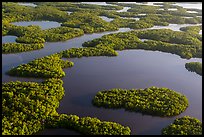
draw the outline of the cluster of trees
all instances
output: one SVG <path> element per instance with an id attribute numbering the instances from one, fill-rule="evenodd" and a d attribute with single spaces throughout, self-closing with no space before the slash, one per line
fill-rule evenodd
<path id="1" fill-rule="evenodd" d="M 178 44 L 195 45 L 202 45 L 202 41 L 201 41 L 197 38 L 192 37 L 192 36 L 187 33 L 183 32 L 175 31 L 168 29 L 150 29 L 152 30 L 136 31 L 135 30 L 135 35 L 136 35 L 140 38 L 144 39 L 148 39 L 157 40 L 165 42 L 173 43 Z"/>
<path id="2" fill-rule="evenodd" d="M 76 37 L 80 36 L 84 34 L 83 30 L 75 28 L 65 27 L 56 27 L 58 28 L 53 28 L 45 30 L 44 32 L 44 36 L 43 36 L 45 40 L 45 41 L 50 42 L 59 41 L 63 41 Z"/>
<path id="3" fill-rule="evenodd" d="M 118 28 L 114 26 L 114 25 L 110 23 L 105 21 L 98 16 L 94 14 L 88 13 L 90 12 L 73 12 L 75 13 L 71 14 L 69 20 L 61 24 L 62 26 L 78 28 L 82 29 L 84 32 L 85 33 L 91 33 L 100 32 L 109 31 L 118 30 Z"/>
<path id="4" fill-rule="evenodd" d="M 94 10 L 98 9 L 103 10 L 120 10 L 124 8 L 122 6 L 118 6 L 104 5 L 87 4 L 82 3 L 70 2 L 63 2 L 59 3 L 55 2 L 57 3 L 47 2 L 34 2 L 35 4 L 43 6 L 51 6 L 57 8 L 58 10 L 67 11 L 74 10 L 76 11 L 90 9 Z"/>
<path id="5" fill-rule="evenodd" d="M 191 35 L 184 32 L 178 32 L 167 29 L 160 29 L 158 30 L 151 30 L 137 31 L 123 32 L 112 34 L 105 35 L 100 38 L 94 39 L 90 41 L 85 42 L 81 45 L 84 47 L 94 47 L 105 46 L 113 48 L 115 50 L 133 49 L 156 50 L 164 52 L 166 52 L 179 55 L 180 57 L 189 59 L 193 57 L 203 58 L 202 57 L 202 45 L 200 39 L 196 38 Z M 139 38 L 150 39 L 154 39 L 152 40 L 145 40 L 143 43 Z"/>
<path id="6" fill-rule="evenodd" d="M 127 110 L 145 113 L 146 114 L 162 116 L 171 116 L 178 115 L 184 111 L 188 106 L 188 99 L 182 94 L 167 88 L 149 87 L 151 88 L 141 89 L 132 89 L 128 90 L 124 89 L 114 89 L 101 91 L 96 94 L 92 101 L 93 105 L 100 107 L 113 108 L 124 108 Z"/>
<path id="7" fill-rule="evenodd" d="M 131 130 L 130 129 L 129 127 L 126 127 L 114 122 L 101 121 L 98 119 L 94 117 L 95 118 L 87 117 L 81 117 L 81 118 L 76 115 L 73 115 L 61 114 L 57 116 L 49 116 L 46 120 L 46 128 L 65 128 L 74 130 L 84 135 L 130 135 Z"/>
<path id="8" fill-rule="evenodd" d="M 126 127 L 114 122 L 102 121 L 96 118 L 86 117 L 79 118 L 77 115 L 58 114 L 56 110 L 59 106 L 59 102 L 64 95 L 63 80 L 51 78 L 41 83 L 31 82 L 22 82 L 18 81 L 14 82 L 2 83 L 2 135 L 31 135 L 36 133 L 46 128 L 66 128 L 75 130 L 85 135 L 130 135 L 131 131 L 129 127 Z"/>
<path id="9" fill-rule="evenodd" d="M 20 65 L 14 68 L 13 68 L 6 73 L 9 75 L 15 76 L 30 77 L 34 77 L 51 78 L 60 78 L 65 76 L 65 71 L 64 73 L 63 68 L 71 67 L 75 64 L 74 63 L 67 60 L 66 61 L 62 60 L 60 55 L 58 54 L 52 54 L 54 55 L 46 56 L 42 58 L 37 59 L 30 62 L 29 63 Z"/>
<path id="10" fill-rule="evenodd" d="M 183 116 L 185 117 L 176 118 L 173 123 L 168 126 L 167 127 L 162 129 L 162 135 L 202 135 L 202 122 L 201 122 L 197 119 L 193 117 L 187 116 Z"/>
<path id="11" fill-rule="evenodd" d="M 75 58 L 75 57 L 79 58 L 85 56 L 85 57 L 94 56 L 116 56 L 119 54 L 116 51 L 111 48 L 107 47 L 102 47 L 102 46 L 95 48 L 95 47 L 79 48 L 73 48 L 66 50 L 65 50 L 58 54 L 62 54 L 62 57 L 69 58 Z"/>
<path id="12" fill-rule="evenodd" d="M 183 31 L 190 33 L 194 33 L 198 34 L 200 31 L 201 29 L 202 31 L 202 25 L 198 25 L 200 26 L 191 26 L 181 27 L 180 30 Z"/>
<path id="13" fill-rule="evenodd" d="M 178 55 L 182 58 L 191 59 L 189 58 L 195 57 L 202 58 L 202 47 L 198 45 L 191 45 L 177 44 L 173 44 L 160 41 L 150 40 L 146 40 L 142 43 L 138 44 L 137 48 L 140 49 L 148 50 L 159 51 L 166 52 Z"/>
<path id="14" fill-rule="evenodd" d="M 100 38 L 92 39 L 94 40 L 84 42 L 82 45 L 84 47 L 94 47 L 105 46 L 110 47 L 116 50 L 122 50 L 130 48 L 137 48 L 138 43 L 142 42 L 141 41 L 132 31 L 128 32 L 122 32 L 111 34 L 105 35 Z"/>
<path id="15" fill-rule="evenodd" d="M 7 53 L 5 54 L 10 53 L 22 52 L 27 51 L 40 49 L 44 47 L 44 44 L 40 43 L 41 44 L 36 43 L 38 44 L 29 44 L 15 43 L 6 43 L 2 44 L 2 53 Z"/>
<path id="16" fill-rule="evenodd" d="M 185 68 L 189 71 L 196 72 L 197 74 L 202 76 L 202 63 L 198 62 L 190 62 L 185 64 Z"/>
<path id="17" fill-rule="evenodd" d="M 66 40 L 83 35 L 84 34 L 83 30 L 75 28 L 66 27 L 62 27 L 52 28 L 44 30 L 41 30 L 39 26 L 29 25 L 31 26 L 22 26 L 10 25 L 3 31 L 7 34 L 5 35 L 11 35 L 18 36 L 18 39 L 17 37 L 16 42 L 23 43 L 31 44 L 32 43 L 42 43 L 47 42 L 62 41 Z"/>
<path id="18" fill-rule="evenodd" d="M 58 9 L 52 6 L 40 5 L 35 7 L 25 6 L 20 5 L 16 3 L 10 2 L 3 2 L 2 5 L 3 12 L 2 17 L 3 15 L 3 20 L 7 20 L 8 22 L 23 21 L 40 20 L 46 20 L 53 21 L 62 22 L 66 21 L 69 17 L 69 16 L 66 12 L 58 10 Z"/>
<path id="19" fill-rule="evenodd" d="M 44 128 L 45 121 L 48 116 L 57 115 L 56 109 L 59 107 L 59 102 L 62 98 L 64 95 L 63 81 L 59 79 L 49 79 L 41 83 L 31 82 L 22 82 L 18 81 L 14 82 L 2 83 L 2 135 L 30 135 L 38 132 Z"/>
<path id="20" fill-rule="evenodd" d="M 119 18 L 115 18 L 114 20 L 110 22 L 112 24 L 117 27 L 121 28 L 122 27 L 127 27 L 133 29 L 138 29 L 149 28 L 154 26 L 154 24 L 146 22 L 142 20 L 129 19 Z"/>

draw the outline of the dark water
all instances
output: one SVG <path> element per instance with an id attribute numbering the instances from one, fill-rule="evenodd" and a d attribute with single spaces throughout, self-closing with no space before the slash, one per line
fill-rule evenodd
<path id="1" fill-rule="evenodd" d="M 21 22 L 16 22 L 10 23 L 18 26 L 24 26 L 35 25 L 40 26 L 42 30 L 49 29 L 50 28 L 54 28 L 59 27 L 62 25 L 60 23 L 53 21 L 19 21 Z"/>
<path id="2" fill-rule="evenodd" d="M 72 59 L 68 59 L 74 62 L 74 66 L 72 68 L 64 69 L 66 76 L 62 80 L 64 81 L 65 95 L 61 101 L 58 110 L 59 113 L 75 114 L 81 117 L 87 116 L 99 118 L 101 120 L 117 122 L 125 126 L 130 126 L 132 135 L 161 135 L 161 129 L 172 123 L 175 118 L 187 115 L 197 118 L 202 121 L 202 77 L 193 72 L 190 72 L 185 69 L 185 62 L 197 61 L 202 62 L 202 59 L 189 59 L 191 60 L 182 59 L 178 56 L 173 54 L 156 51 L 132 50 L 126 50 L 124 51 L 119 51 L 119 55 L 116 57 L 87 57 Z M 136 88 L 146 88 L 151 86 L 166 87 L 182 93 L 186 95 L 189 101 L 189 107 L 181 114 L 177 116 L 167 118 L 157 117 L 158 116 L 143 115 L 140 113 L 130 112 L 123 109 L 107 109 L 94 107 L 91 103 L 92 99 L 98 91 L 106 89 L 117 88 L 123 88 L 127 89 Z M 69 48 L 76 47 L 81 47 L 83 42 L 97 38 L 107 34 L 128 31 L 131 29 L 123 28 L 118 31 L 88 34 L 62 42 L 53 42 L 45 43 L 45 48 L 39 50 L 14 54 L 2 54 L 2 82 L 17 81 L 15 80 L 24 81 L 33 81 L 40 82 L 44 79 L 12 77 L 5 75 L 6 71 L 23 63 L 27 63 L 32 60 L 56 53 Z M 74 135 L 79 134 L 74 131 L 63 129 L 46 129 L 46 130 L 39 132 L 38 135 Z M 169 26 L 164 27 L 172 29 L 179 31 L 177 25 Z M 9 38 L 3 42 L 9 42 L 14 39 Z"/>
<path id="3" fill-rule="evenodd" d="M 156 51 L 132 50 L 126 50 L 124 51 L 120 51 L 118 57 L 91 57 L 87 58 L 85 57 L 78 59 L 69 59 L 75 63 L 74 67 L 67 69 L 63 69 L 66 73 L 66 77 L 62 78 L 64 82 L 65 96 L 61 102 L 58 112 L 61 113 L 75 114 L 82 117 L 87 116 L 96 117 L 102 120 L 110 121 L 114 121 L 130 127 L 133 134 L 141 135 L 150 134 L 159 135 L 162 128 L 173 122 L 175 118 L 187 115 L 195 117 L 202 121 L 202 77 L 192 72 L 187 71 L 185 68 L 185 62 L 196 61 L 202 62 L 202 59 L 190 59 L 192 60 L 181 59 L 179 56 L 168 53 L 164 53 Z M 142 115 L 141 113 L 129 112 L 122 109 L 107 109 L 94 107 L 91 103 L 92 99 L 98 91 L 106 89 L 117 88 L 123 88 L 127 89 L 136 88 L 146 88 L 151 86 L 166 87 L 185 94 L 189 100 L 189 106 L 185 112 L 177 116 L 169 118 L 164 118 L 147 115 Z"/>
<path id="4" fill-rule="evenodd" d="M 82 36 L 78 37 L 62 42 L 47 42 L 46 41 L 45 46 L 43 49 L 26 52 L 17 53 L 13 54 L 2 54 L 2 82 L 7 82 L 9 81 L 18 79 L 18 77 L 14 78 L 7 75 L 5 75 L 5 72 L 9 70 L 13 67 L 15 67 L 21 64 L 26 63 L 35 59 L 39 58 L 56 53 L 73 47 L 81 47 L 83 42 L 88 41 L 97 38 L 101 37 L 104 35 L 112 33 L 115 33 L 129 31 L 132 29 L 126 28 L 121 28 L 117 31 L 113 31 L 100 33 L 86 34 Z M 8 40 L 4 42 L 11 42 L 10 39 L 6 39 Z M 19 79 L 21 79 L 20 77 Z"/>

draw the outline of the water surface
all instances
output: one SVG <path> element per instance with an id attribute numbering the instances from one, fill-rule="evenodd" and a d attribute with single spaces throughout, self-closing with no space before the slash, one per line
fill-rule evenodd
<path id="1" fill-rule="evenodd" d="M 74 67 L 68 69 L 64 69 L 66 76 L 62 80 L 64 81 L 65 95 L 60 104 L 58 111 L 60 113 L 76 114 L 81 117 L 87 116 L 96 117 L 102 120 L 110 121 L 114 121 L 130 127 L 133 135 L 134 134 L 140 135 L 149 134 L 159 135 L 161 133 L 161 129 L 171 123 L 175 118 L 184 116 L 185 115 L 189 115 L 202 120 L 202 77 L 193 72 L 190 72 L 185 69 L 185 62 L 197 61 L 202 62 L 202 59 L 195 58 L 190 60 L 182 59 L 178 56 L 170 53 L 165 53 L 157 51 L 131 50 L 119 51 L 119 56 L 115 57 L 85 57 L 78 59 L 69 59 L 75 63 Z M 176 117 L 164 118 L 148 115 L 143 115 L 140 113 L 130 112 L 123 109 L 112 109 L 98 108 L 92 105 L 91 101 L 97 92 L 101 90 L 116 88 L 123 88 L 128 89 L 137 88 L 146 88 L 151 86 L 166 87 L 182 93 L 186 95 L 190 104 L 186 111 Z"/>
<path id="2" fill-rule="evenodd" d="M 189 8 L 202 9 L 202 2 L 196 2 L 198 3 L 192 2 L 177 2 L 176 4 L 172 4 L 172 5 L 176 5 L 180 6 L 184 8 Z"/>
<path id="3" fill-rule="evenodd" d="M 20 5 L 27 6 L 36 7 L 38 5 L 31 3 L 17 3 Z"/>
<path id="4" fill-rule="evenodd" d="M 13 43 L 17 41 L 15 41 L 17 37 L 18 36 L 7 35 L 6 36 L 2 36 L 2 44 L 5 43 Z"/>
<path id="5" fill-rule="evenodd" d="M 109 18 L 105 16 L 99 16 L 99 17 L 108 22 L 110 22 L 115 19 L 112 18 Z"/>
<path id="6" fill-rule="evenodd" d="M 54 21 L 19 21 L 21 22 L 16 22 L 10 23 L 18 26 L 24 26 L 35 25 L 40 26 L 42 30 L 45 30 L 46 29 L 60 27 L 61 25 L 62 24 Z"/>

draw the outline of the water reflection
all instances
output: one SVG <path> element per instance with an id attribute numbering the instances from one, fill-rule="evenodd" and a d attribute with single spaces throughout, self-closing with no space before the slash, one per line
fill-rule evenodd
<path id="1" fill-rule="evenodd" d="M 27 6 L 36 7 L 38 5 L 31 3 L 17 3 L 20 5 Z"/>
<path id="2" fill-rule="evenodd" d="M 14 22 L 10 23 L 18 26 L 24 26 L 35 25 L 40 26 L 42 30 L 45 30 L 46 29 L 60 27 L 61 25 L 62 24 L 54 21 L 21 21 L 19 22 Z"/>
<path id="3" fill-rule="evenodd" d="M 18 36 L 14 36 L 9 35 L 5 36 L 2 36 L 2 44 L 5 43 L 11 42 L 9 43 L 17 42 L 15 41 L 17 37 Z"/>
<path id="4" fill-rule="evenodd" d="M 107 5 L 114 6 L 114 5 L 106 3 L 107 2 L 80 2 L 84 4 L 89 4 L 102 5 Z"/>
<path id="5" fill-rule="evenodd" d="M 170 24 L 167 26 L 156 26 L 149 28 L 146 29 L 170 29 L 174 31 L 180 31 L 181 26 L 182 27 L 190 26 L 194 26 L 203 25 L 201 24 Z"/>
<path id="6" fill-rule="evenodd" d="M 173 121 L 176 117 L 180 117 L 186 115 L 190 115 L 202 120 L 202 97 L 200 96 L 202 93 L 202 77 L 192 72 L 187 71 L 185 68 L 185 62 L 197 61 L 202 62 L 202 59 L 195 58 L 190 60 L 182 59 L 178 56 L 173 54 L 156 51 L 132 50 L 126 50 L 124 51 L 119 51 L 119 56 L 115 57 L 85 57 L 78 59 L 69 59 L 75 63 L 74 67 L 68 69 L 64 69 L 66 76 L 62 79 L 64 82 L 65 93 L 66 95 L 61 102 L 58 111 L 60 113 L 76 114 L 82 117 L 87 116 L 96 117 L 102 120 L 113 121 L 130 126 L 132 134 L 154 134 L 159 135 L 162 128 L 166 126 Z M 124 88 L 128 89 L 135 88 L 145 88 L 151 86 L 166 87 L 180 92 L 186 95 L 189 100 L 190 105 L 187 110 L 178 116 L 168 118 L 164 118 L 141 114 L 141 113 L 130 112 L 123 109 L 107 109 L 94 107 L 91 103 L 92 99 L 97 92 L 101 90 L 115 88 Z"/>
<path id="7" fill-rule="evenodd" d="M 108 22 L 113 21 L 111 20 L 115 20 L 113 18 L 109 18 L 105 16 L 99 16 L 99 17 Z"/>
<path id="8" fill-rule="evenodd" d="M 18 53 L 12 54 L 2 54 L 2 79 L 4 82 L 4 73 L 9 70 L 13 67 L 15 67 L 23 63 L 28 63 L 28 62 L 33 60 L 39 58 L 56 53 L 73 47 L 81 47 L 83 42 L 87 41 L 102 37 L 104 35 L 110 34 L 113 33 L 124 32 L 132 30 L 133 29 L 125 28 L 121 28 L 117 31 L 109 31 L 100 33 L 86 34 L 82 36 L 71 39 L 66 41 L 56 42 L 47 42 L 46 41 L 45 46 L 43 49 L 31 51 Z"/>
<path id="9" fill-rule="evenodd" d="M 198 3 L 192 2 L 176 2 L 176 4 L 172 4 L 172 5 L 176 5 L 180 6 L 184 8 L 189 8 L 202 9 L 202 2 L 196 2 Z"/>
<path id="10" fill-rule="evenodd" d="M 116 12 L 128 12 L 126 11 L 132 7 L 125 7 L 121 10 L 117 10 Z"/>

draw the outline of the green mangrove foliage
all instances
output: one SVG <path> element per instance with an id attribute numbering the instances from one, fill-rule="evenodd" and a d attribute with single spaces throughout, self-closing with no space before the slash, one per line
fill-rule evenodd
<path id="1" fill-rule="evenodd" d="M 188 116 L 183 116 L 185 117 L 178 118 L 174 120 L 174 122 L 165 128 L 162 129 L 162 135 L 202 135 L 202 122 L 201 122 L 196 118 Z"/>
<path id="2" fill-rule="evenodd" d="M 44 34 L 45 33 L 44 39 L 45 37 L 45 41 L 51 42 L 58 41 L 63 41 L 76 37 L 80 36 L 84 34 L 83 30 L 75 28 L 63 27 L 56 27 L 58 28 L 53 28 L 45 30 Z"/>
<path id="3" fill-rule="evenodd" d="M 100 38 L 92 39 L 94 40 L 84 42 L 82 45 L 84 47 L 94 47 L 105 46 L 110 47 L 116 50 L 132 49 L 136 49 L 139 42 L 140 44 L 141 42 L 141 40 L 135 35 L 133 34 L 135 33 L 129 32 L 120 32 L 118 33 L 105 35 Z"/>
<path id="4" fill-rule="evenodd" d="M 180 57 L 189 59 L 193 57 L 196 57 L 201 58 L 202 56 L 202 50 L 201 41 L 195 37 L 189 35 L 184 32 L 177 32 L 166 29 L 161 29 L 157 30 L 151 30 L 137 31 L 123 32 L 112 34 L 105 35 L 100 38 L 94 39 L 90 41 L 85 42 L 81 45 L 84 47 L 94 47 L 105 46 L 110 47 L 116 50 L 133 49 L 156 50 L 164 52 L 166 52 L 179 55 Z M 153 39 L 155 40 L 146 40 L 143 42 L 138 38 L 142 38 Z M 171 44 L 173 43 L 177 43 L 176 42 L 181 44 Z M 172 42 L 172 43 L 166 43 L 168 42 Z M 174 40 L 177 39 L 176 41 Z"/>
<path id="5" fill-rule="evenodd" d="M 84 135 L 130 135 L 130 131 L 131 132 L 129 127 L 125 127 L 119 124 L 114 122 L 100 121 L 99 119 L 95 118 L 87 117 L 83 117 L 81 118 L 76 115 L 73 115 L 61 114 L 58 116 L 49 116 L 46 120 L 46 128 L 63 128 L 72 129 Z"/>
<path id="6" fill-rule="evenodd" d="M 62 60 L 60 55 L 58 54 L 54 54 L 52 55 L 43 57 L 32 61 L 26 64 L 23 64 L 11 69 L 6 73 L 13 76 L 31 77 L 35 77 L 50 78 L 60 78 L 65 76 L 65 71 L 64 73 L 63 68 L 71 67 L 75 64 L 74 63 L 66 60 L 67 61 Z"/>
<path id="7" fill-rule="evenodd" d="M 119 54 L 116 51 L 111 48 L 107 47 L 103 47 L 102 46 L 95 48 L 95 47 L 79 48 L 73 48 L 63 51 L 60 53 L 58 54 L 62 54 L 62 57 L 69 58 L 75 58 L 75 57 L 79 58 L 85 56 L 85 57 L 94 56 L 116 56 Z"/>
<path id="8" fill-rule="evenodd" d="M 130 128 L 126 127 L 114 122 L 102 121 L 96 118 L 86 117 L 79 118 L 77 115 L 58 114 L 56 110 L 59 106 L 59 102 L 64 95 L 63 81 L 59 79 L 49 79 L 41 83 L 29 82 L 22 82 L 18 81 L 14 82 L 2 83 L 2 135 L 30 135 L 35 134 L 40 131 L 46 128 L 65 128 L 74 130 L 86 135 L 130 135 Z"/>
<path id="9" fill-rule="evenodd" d="M 149 28 L 154 26 L 154 24 L 148 23 L 144 21 L 140 20 L 130 19 L 119 18 L 115 18 L 114 20 L 110 22 L 112 24 L 117 27 L 121 28 L 122 27 L 127 27 L 132 29 L 136 29 Z"/>
<path id="10" fill-rule="evenodd" d="M 64 95 L 63 81 L 59 79 L 49 79 L 41 83 L 29 82 L 22 82 L 18 81 L 14 82 L 2 83 L 2 135 L 30 135 L 42 130 L 45 123 L 46 118 L 49 116 L 57 115 L 56 109 L 59 107 L 59 102 L 62 98 Z"/>
<path id="11" fill-rule="evenodd" d="M 118 30 L 118 28 L 108 22 L 105 21 L 96 15 L 94 14 L 90 14 L 89 12 L 85 13 L 87 12 L 80 13 L 82 12 L 73 12 L 75 13 L 71 14 L 69 20 L 61 24 L 63 26 L 78 28 L 82 29 L 85 33 L 103 32 L 105 31 Z"/>
<path id="12" fill-rule="evenodd" d="M 136 31 L 135 32 L 135 33 L 139 38 L 144 39 L 148 39 L 157 40 L 165 42 L 180 44 L 193 45 L 202 45 L 202 42 L 198 39 L 193 37 L 187 33 L 176 31 L 175 31 L 168 29 L 150 29 L 152 30 Z"/>
<path id="13" fill-rule="evenodd" d="M 61 3 L 57 2 L 53 3 L 54 2 L 34 2 L 35 4 L 43 6 L 51 6 L 63 11 L 70 11 L 71 9 L 80 10 L 92 9 L 93 10 L 99 9 L 100 10 L 120 10 L 124 8 L 122 6 L 118 6 L 104 5 L 87 4 L 81 3 L 71 2 L 73 3 L 69 2 L 59 2 Z"/>
<path id="14" fill-rule="evenodd" d="M 47 6 L 43 5 L 34 7 L 24 6 L 20 5 L 16 3 L 10 2 L 3 2 L 2 5 L 3 12 L 2 17 L 3 20 L 7 20 L 9 22 L 21 21 L 42 20 L 46 20 L 53 21 L 62 22 L 66 21 L 69 17 L 69 16 L 66 12 L 58 10 L 58 9 L 52 6 Z"/>
<path id="15" fill-rule="evenodd" d="M 5 43 L 3 44 L 2 45 L 2 53 L 9 53 L 22 52 L 27 51 L 40 49 L 44 47 L 44 44 L 43 43 L 39 44 L 29 44 L 15 43 Z"/>
<path id="16" fill-rule="evenodd" d="M 166 52 L 178 55 L 182 58 L 191 59 L 189 58 L 195 57 L 202 58 L 202 47 L 198 45 L 191 45 L 177 44 L 173 44 L 160 41 L 150 40 L 146 40 L 142 43 L 141 43 L 136 47 L 139 49 L 149 50 L 158 51 Z"/>
<path id="17" fill-rule="evenodd" d="M 100 107 L 111 108 L 124 108 L 127 110 L 133 111 L 140 112 L 147 114 L 155 115 L 160 116 L 171 116 L 178 115 L 184 111 L 188 106 L 188 101 L 186 97 L 182 94 L 167 88 L 149 87 L 151 88 L 141 89 L 133 89 L 129 90 L 121 89 L 113 89 L 109 90 L 99 91 L 93 99 L 92 101 L 93 105 Z"/>
<path id="18" fill-rule="evenodd" d="M 202 76 L 202 63 L 198 62 L 190 62 L 185 64 L 185 68 L 189 71 L 195 72 L 200 75 Z"/>
<path id="19" fill-rule="evenodd" d="M 181 27 L 180 30 L 183 31 L 190 33 L 197 33 L 198 34 L 201 29 L 202 31 L 202 25 L 198 25 L 200 26 L 193 26 Z"/>
<path id="20" fill-rule="evenodd" d="M 32 26 L 34 25 L 26 26 L 22 26 L 10 25 L 3 31 L 7 31 L 6 35 L 11 35 L 18 36 L 18 38 L 16 40 L 17 42 L 22 43 L 28 43 L 26 44 L 34 43 L 38 43 L 51 42 L 68 40 L 69 39 L 80 36 L 84 34 L 83 30 L 77 28 L 63 27 L 52 28 L 44 30 L 41 30 L 39 26 Z"/>

